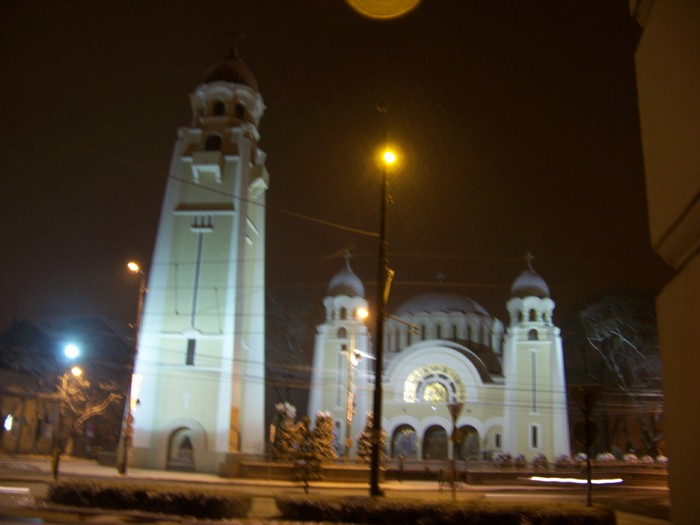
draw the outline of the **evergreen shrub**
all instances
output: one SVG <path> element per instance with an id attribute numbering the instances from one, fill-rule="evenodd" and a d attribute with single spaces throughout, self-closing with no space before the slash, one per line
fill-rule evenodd
<path id="1" fill-rule="evenodd" d="M 67 478 L 49 484 L 47 498 L 49 502 L 69 506 L 140 511 L 151 513 L 181 515 L 207 519 L 242 518 L 248 514 L 252 506 L 252 496 L 228 488 L 207 486 L 193 487 L 191 485 L 172 483 L 108 480 L 88 480 Z"/>
<path id="2" fill-rule="evenodd" d="M 494 502 L 481 499 L 456 503 L 427 502 L 363 496 L 343 497 L 322 496 L 276 495 L 275 500 L 283 519 L 290 520 L 374 524 L 396 523 L 404 525 L 519 525 L 526 523 L 533 525 L 612 525 L 616 523 L 614 511 L 606 507 L 598 506 L 588 507 L 582 504 L 547 502 Z"/>

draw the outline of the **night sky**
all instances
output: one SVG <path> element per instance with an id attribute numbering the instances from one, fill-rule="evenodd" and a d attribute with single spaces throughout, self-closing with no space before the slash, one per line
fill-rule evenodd
<path id="1" fill-rule="evenodd" d="M 384 134 L 401 148 L 402 164 L 389 183 L 393 201 L 388 214 L 389 261 L 397 273 L 388 308 L 417 293 L 441 289 L 467 294 L 503 320 L 511 283 L 524 267 L 523 253 L 535 254 L 534 267 L 550 285 L 559 323 L 579 305 L 607 289 L 657 290 L 672 274 L 649 246 L 633 55 L 640 30 L 629 14 L 627 0 L 424 0 L 415 11 L 395 21 L 372 21 L 357 14 L 341 0 L 135 1 L 110 2 L 25 0 L 0 6 L 1 135 L 0 140 L 0 227 L 3 257 L 0 263 L 0 330 L 14 319 L 70 314 L 106 316 L 124 325 L 135 316 L 138 281 L 124 269 L 128 260 L 150 261 L 176 129 L 190 124 L 189 94 L 203 79 L 206 69 L 230 49 L 229 31 L 242 32 L 237 51 L 256 76 L 267 110 L 260 125 L 261 147 L 268 155 L 267 283 L 269 294 L 302 296 L 322 316 L 321 302 L 329 280 L 341 267 L 344 248 L 353 251 L 352 266 L 366 285 L 371 303 L 375 296 L 377 238 L 350 230 L 378 231 L 380 174 L 374 158 Z M 387 107 L 385 120 L 377 111 L 377 103 Z"/>

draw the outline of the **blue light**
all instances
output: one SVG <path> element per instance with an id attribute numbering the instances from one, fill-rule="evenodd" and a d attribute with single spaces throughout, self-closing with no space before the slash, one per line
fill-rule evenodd
<path id="1" fill-rule="evenodd" d="M 64 351 L 65 355 L 70 359 L 74 359 L 78 356 L 80 352 L 78 346 L 72 343 L 70 343 L 65 346 Z"/>

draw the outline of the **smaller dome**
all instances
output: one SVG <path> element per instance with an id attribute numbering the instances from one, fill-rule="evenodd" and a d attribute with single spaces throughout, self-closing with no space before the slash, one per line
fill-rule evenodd
<path id="1" fill-rule="evenodd" d="M 523 298 L 529 296 L 533 296 L 541 298 L 548 298 L 550 293 L 549 288 L 544 279 L 535 272 L 531 265 L 531 261 L 528 259 L 528 266 L 514 281 L 511 287 L 511 296 Z"/>
<path id="2" fill-rule="evenodd" d="M 220 81 L 246 85 L 255 91 L 259 91 L 256 79 L 248 67 L 240 58 L 235 50 L 232 50 L 227 57 L 219 61 L 209 68 L 205 74 L 204 83 Z"/>
<path id="3" fill-rule="evenodd" d="M 488 312 L 471 298 L 451 293 L 439 292 L 427 293 L 416 296 L 400 305 L 395 312 L 397 315 L 406 314 L 431 313 L 446 313 L 451 312 L 472 313 L 489 316 Z"/>
<path id="4" fill-rule="evenodd" d="M 364 297 L 365 293 L 365 289 L 363 283 L 351 269 L 348 261 L 346 261 L 346 266 L 331 279 L 328 288 L 328 296 L 335 296 L 344 295 L 350 297 Z"/>

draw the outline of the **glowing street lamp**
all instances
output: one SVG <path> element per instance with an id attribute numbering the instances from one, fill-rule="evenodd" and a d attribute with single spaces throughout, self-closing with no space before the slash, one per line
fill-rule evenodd
<path id="1" fill-rule="evenodd" d="M 354 399 L 355 395 L 354 376 L 354 370 L 359 364 L 362 357 L 373 357 L 361 352 L 355 348 L 355 329 L 354 325 L 350 327 L 350 336 L 349 347 L 344 352 L 348 361 L 348 376 L 347 397 L 346 416 L 345 455 L 346 459 L 349 459 L 353 442 L 351 433 L 352 431 L 352 424 L 354 413 Z M 362 320 L 366 319 L 369 314 L 368 310 L 364 308 L 358 308 L 355 312 L 353 319 Z"/>
<path id="2" fill-rule="evenodd" d="M 75 366 L 71 368 L 71 374 L 75 377 L 79 377 L 82 375 L 83 371 L 79 366 Z"/>
<path id="3" fill-rule="evenodd" d="M 136 400 L 132 394 L 134 387 L 133 369 L 138 349 L 138 342 L 145 295 L 147 291 L 146 286 L 146 276 L 138 263 L 131 261 L 126 265 L 130 272 L 139 274 L 140 278 L 137 312 L 136 322 L 134 326 L 135 333 L 134 346 L 132 352 L 132 376 L 128 391 L 126 396 L 124 414 L 118 448 L 117 465 L 118 472 L 122 474 L 126 474 L 128 465 L 128 455 L 131 444 L 133 432 L 133 424 L 134 418 L 132 413 Z"/>
<path id="4" fill-rule="evenodd" d="M 377 312 L 376 319 L 375 384 L 373 402 L 373 414 L 370 481 L 370 496 L 382 496 L 383 494 L 379 486 L 379 479 L 382 409 L 382 380 L 383 370 L 384 322 L 386 315 L 386 303 L 388 299 L 389 286 L 393 271 L 389 269 L 387 258 L 386 220 L 388 201 L 388 179 L 387 174 L 388 168 L 396 163 L 397 155 L 386 147 L 386 130 L 385 132 L 385 148 L 382 154 L 382 177 L 380 211 L 380 223 L 377 272 Z M 379 108 L 381 114 L 386 112 L 383 108 Z"/>
<path id="5" fill-rule="evenodd" d="M 79 347 L 75 344 L 74 343 L 70 343 L 65 345 L 64 350 L 64 355 L 70 359 L 72 360 L 76 358 L 77 358 L 80 353 Z"/>

